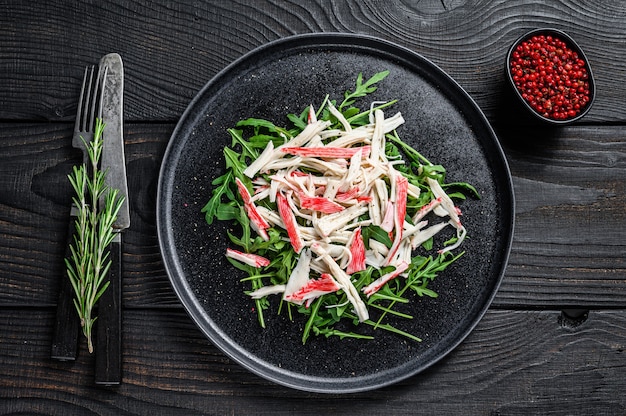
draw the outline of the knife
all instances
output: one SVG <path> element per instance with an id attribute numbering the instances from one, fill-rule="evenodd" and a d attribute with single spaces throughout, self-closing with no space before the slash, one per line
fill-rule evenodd
<path id="1" fill-rule="evenodd" d="M 109 287 L 102 295 L 99 301 L 95 345 L 95 383 L 102 385 L 116 385 L 121 383 L 122 375 L 122 345 L 121 341 L 122 331 L 122 232 L 130 226 L 130 220 L 123 133 L 123 101 L 124 73 L 122 60 L 119 54 L 111 53 L 101 58 L 99 67 L 107 69 L 102 100 L 102 118 L 105 124 L 103 132 L 103 147 L 101 159 L 101 170 L 106 172 L 106 183 L 110 188 L 119 190 L 119 197 L 125 198 L 113 225 L 115 236 L 110 246 L 110 255 L 111 265 L 108 274 Z M 100 202 L 105 202 L 103 197 Z"/>

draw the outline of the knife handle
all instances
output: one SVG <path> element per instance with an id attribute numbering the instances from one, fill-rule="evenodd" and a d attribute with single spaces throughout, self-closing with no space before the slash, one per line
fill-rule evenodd
<path id="1" fill-rule="evenodd" d="M 117 385 L 121 383 L 121 363 L 122 359 L 121 346 L 121 338 L 122 310 L 121 306 L 122 296 L 121 278 L 122 272 L 121 233 L 118 232 L 110 246 L 110 253 L 111 265 L 107 278 L 110 284 L 100 298 L 98 309 L 98 317 L 96 323 L 95 355 L 95 383 L 101 385 Z"/>
<path id="2" fill-rule="evenodd" d="M 63 272 L 59 282 L 59 290 L 58 294 L 56 316 L 54 324 L 54 330 L 51 351 L 51 358 L 61 361 L 71 361 L 75 360 L 77 356 L 78 342 L 80 331 L 80 321 L 73 302 L 75 295 L 73 287 L 66 271 L 65 263 L 63 266 Z M 73 205 L 68 228 L 65 257 L 70 258 L 71 254 L 70 245 L 73 244 L 76 233 L 76 229 L 75 225 L 77 218 L 77 210 Z"/>

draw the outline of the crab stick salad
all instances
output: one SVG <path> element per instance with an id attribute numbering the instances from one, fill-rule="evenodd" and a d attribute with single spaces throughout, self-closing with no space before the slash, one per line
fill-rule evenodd
<path id="1" fill-rule="evenodd" d="M 264 312 L 271 308 L 271 299 L 277 299 L 279 314 L 284 310 L 293 321 L 293 310 L 304 314 L 303 343 L 311 335 L 370 338 L 355 328 L 365 324 L 370 328 L 387 330 L 419 341 L 418 337 L 386 323 L 385 318 L 391 315 L 405 319 L 413 317 L 404 311 L 411 295 L 437 297 L 427 286 L 429 282 L 462 254 L 452 254 L 463 242 L 467 234 L 458 204 L 469 191 L 476 195 L 475 189 L 467 183 L 445 184 L 445 168 L 432 163 L 400 139 L 396 130 L 406 122 L 400 112 L 385 114 L 394 102 L 375 102 L 363 113 L 354 106 L 355 100 L 377 90 L 376 84 L 388 76 L 386 70 L 365 81 L 359 73 L 354 91 L 347 91 L 341 103 L 326 98 L 317 110 L 312 104 L 300 114 L 288 116 L 295 126 L 291 129 L 281 128 L 266 120 L 246 119 L 230 130 L 233 144 L 225 149 L 227 173 L 213 181 L 213 195 L 203 210 L 209 225 L 214 219 L 234 221 L 242 227 L 242 235 L 229 234 L 231 245 L 224 254 L 234 266 L 246 272 L 247 295 L 254 301 L 261 325 L 265 326 Z M 244 128 L 250 135 L 244 139 Z"/>

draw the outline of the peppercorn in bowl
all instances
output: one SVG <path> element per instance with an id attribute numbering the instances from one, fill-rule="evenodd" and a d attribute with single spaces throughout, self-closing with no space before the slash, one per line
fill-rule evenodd
<path id="1" fill-rule="evenodd" d="M 522 105 L 527 108 L 534 117 L 548 123 L 561 125 L 571 123 L 583 117 L 590 109 L 595 97 L 595 84 L 589 62 L 582 50 L 570 36 L 558 29 L 535 29 L 520 37 L 509 49 L 506 60 L 506 69 L 507 77 Z"/>

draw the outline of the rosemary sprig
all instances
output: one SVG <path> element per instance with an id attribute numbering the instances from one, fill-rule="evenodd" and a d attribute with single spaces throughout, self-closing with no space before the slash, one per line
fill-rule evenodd
<path id="1" fill-rule="evenodd" d="M 105 182 L 106 172 L 98 168 L 103 148 L 102 134 L 105 126 L 101 119 L 96 119 L 93 140 L 89 143 L 84 142 L 89 156 L 90 168 L 83 164 L 74 167 L 68 178 L 75 192 L 73 201 L 79 212 L 75 224 L 76 234 L 70 248 L 70 258 L 65 259 L 68 275 L 75 293 L 74 304 L 79 316 L 83 333 L 87 339 L 89 352 L 93 353 L 92 328 L 97 318 L 93 310 L 98 300 L 108 287 L 109 283 L 105 278 L 111 264 L 108 248 L 114 237 L 113 224 L 124 200 L 123 196 L 118 196 L 119 190 L 110 188 Z M 98 210 L 98 201 L 103 197 L 104 205 Z"/>

